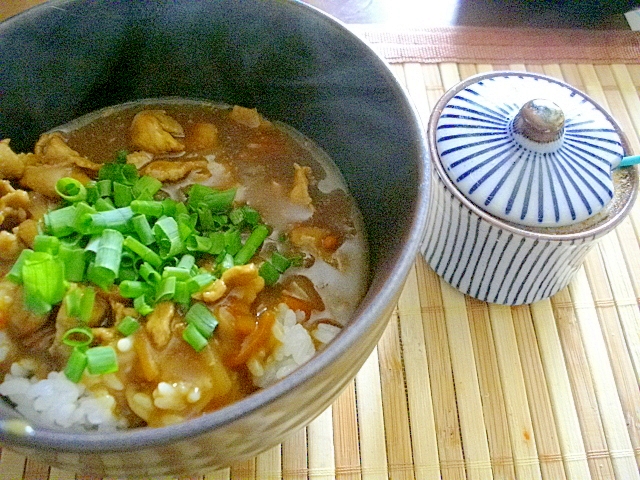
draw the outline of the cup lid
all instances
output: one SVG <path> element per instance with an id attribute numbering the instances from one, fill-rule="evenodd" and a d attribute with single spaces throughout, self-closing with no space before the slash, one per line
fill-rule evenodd
<path id="1" fill-rule="evenodd" d="M 605 112 L 583 93 L 557 80 L 536 74 L 509 72 L 497 72 L 490 75 L 479 76 L 475 82 L 462 84 L 443 107 L 437 120 L 435 136 L 438 154 L 444 170 L 457 189 L 479 208 L 496 217 L 519 225 L 537 227 L 557 227 L 575 224 L 595 215 L 608 205 L 615 194 L 611 171 L 618 166 L 624 155 L 623 141 L 614 122 Z"/>

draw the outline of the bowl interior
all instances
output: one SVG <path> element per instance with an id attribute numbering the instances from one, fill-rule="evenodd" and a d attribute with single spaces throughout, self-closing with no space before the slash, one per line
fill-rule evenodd
<path id="1" fill-rule="evenodd" d="M 338 22 L 303 4 L 292 1 L 270 0 L 212 1 L 163 0 L 151 2 L 85 1 L 53 1 L 0 23 L 0 138 L 10 138 L 15 151 L 30 151 L 40 133 L 102 107 L 142 98 L 177 96 L 255 107 L 268 118 L 285 122 L 302 132 L 327 152 L 339 166 L 363 214 L 370 247 L 370 289 L 353 322 L 341 340 L 332 344 L 321 361 L 328 365 L 375 323 L 387 322 L 379 316 L 396 297 L 421 241 L 428 197 L 429 167 L 420 124 L 404 93 L 382 60 Z M 303 372 L 297 383 L 308 381 Z M 241 409 L 233 414 L 243 416 Z"/>

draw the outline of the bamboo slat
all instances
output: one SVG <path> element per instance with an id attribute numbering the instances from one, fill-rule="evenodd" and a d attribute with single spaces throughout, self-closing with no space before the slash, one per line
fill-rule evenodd
<path id="1" fill-rule="evenodd" d="M 415 265 L 410 272 L 398 303 L 398 314 L 404 321 L 400 322 L 403 358 L 405 370 L 411 439 L 415 477 L 420 480 L 436 480 L 440 478 L 440 472 L 435 423 L 429 376 L 429 366 L 427 362 L 423 323 L 423 311 L 421 306 L 419 288 Z"/>
<path id="2" fill-rule="evenodd" d="M 489 311 L 494 340 L 496 348 L 499 369 L 503 384 L 503 394 L 505 402 L 517 477 L 524 479 L 541 479 L 541 474 L 535 438 L 527 396 L 522 366 L 520 361 L 512 315 L 510 307 L 499 305 L 489 305 Z"/>
<path id="3" fill-rule="evenodd" d="M 383 479 L 454 480 L 490 479 L 597 480 L 640 480 L 640 205 L 636 205 L 614 233 L 605 236 L 588 256 L 570 286 L 551 298 L 529 306 L 509 307 L 492 305 L 466 297 L 441 280 L 419 256 L 415 261 L 383 337 L 354 380 L 350 382 L 334 404 L 308 426 L 293 433 L 284 442 L 254 458 L 217 471 L 168 478 L 176 480 L 326 479 L 355 480 Z M 467 63 L 419 61 L 393 63 L 390 68 L 397 81 L 405 87 L 425 127 L 433 107 L 446 90 L 473 74 L 500 70 L 537 72 L 564 80 L 599 102 L 620 124 L 634 153 L 640 153 L 640 60 L 623 64 L 589 63 L 543 63 L 514 57 L 514 62 L 491 63 L 483 59 Z M 46 466 L 36 460 L 2 449 L 0 456 L 0 480 L 99 480 Z"/>

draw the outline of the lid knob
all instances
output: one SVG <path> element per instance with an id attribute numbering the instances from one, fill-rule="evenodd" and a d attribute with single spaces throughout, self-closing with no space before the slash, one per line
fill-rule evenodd
<path id="1" fill-rule="evenodd" d="M 514 119 L 513 124 L 514 131 L 519 134 L 532 141 L 540 143 L 548 143 L 559 139 L 563 132 L 565 119 L 563 112 L 558 105 L 551 101 L 543 99 L 533 99 L 524 104 Z"/>

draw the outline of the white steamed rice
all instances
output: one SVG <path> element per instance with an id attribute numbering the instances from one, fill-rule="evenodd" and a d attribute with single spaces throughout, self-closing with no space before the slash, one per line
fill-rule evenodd
<path id="1" fill-rule="evenodd" d="M 16 405 L 16 410 L 29 419 L 40 424 L 55 428 L 70 428 L 88 430 L 111 431 L 121 426 L 113 413 L 115 402 L 114 398 L 108 395 L 95 396 L 81 384 L 74 383 L 67 379 L 63 372 L 50 372 L 46 379 L 37 380 L 32 374 L 28 362 L 12 363 L 11 369 L 0 386 L 0 394 L 5 396 Z"/>
<path id="2" fill-rule="evenodd" d="M 327 343 L 339 333 L 340 328 L 322 322 L 310 333 L 298 322 L 304 320 L 304 313 L 291 310 L 286 304 L 280 304 L 277 311 L 276 320 L 272 330 L 274 335 L 281 343 L 269 357 L 262 363 L 255 359 L 247 363 L 253 377 L 253 381 L 256 386 L 263 388 L 281 379 L 312 358 L 316 352 L 312 336 L 320 343 Z"/>

